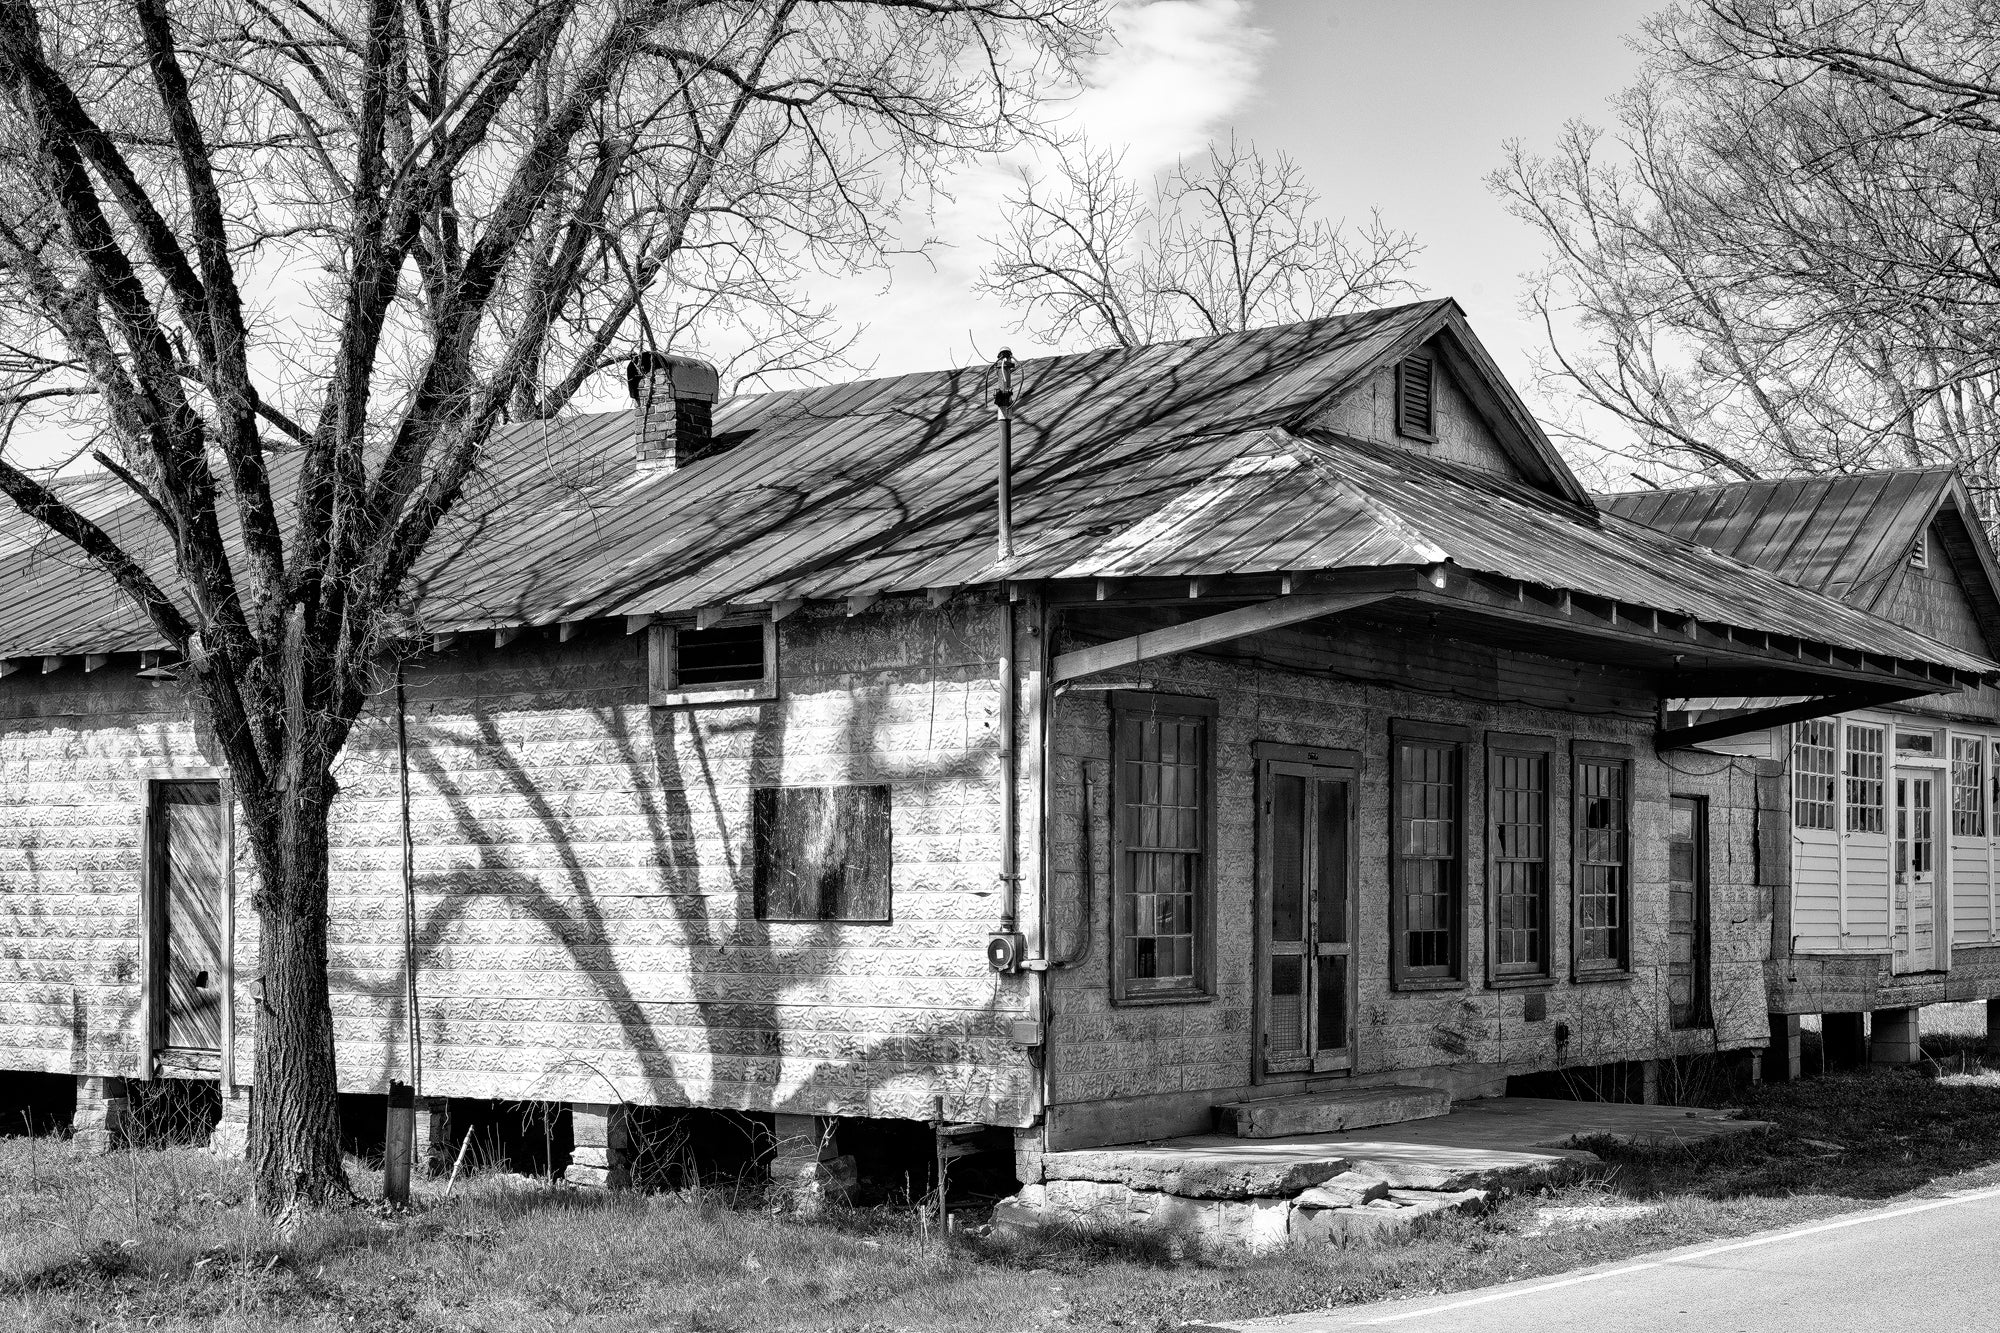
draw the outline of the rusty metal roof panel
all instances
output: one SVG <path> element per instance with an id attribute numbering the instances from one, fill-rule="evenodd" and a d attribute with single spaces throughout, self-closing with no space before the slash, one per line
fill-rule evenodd
<path id="1" fill-rule="evenodd" d="M 1621 516 L 1565 505 L 1516 482 L 1474 473 L 1461 466 L 1323 432 L 1314 432 L 1310 439 L 1323 468 L 1432 541 L 1461 568 L 1756 632 L 1775 633 L 1855 651 L 1927 661 L 1967 671 L 1991 672 L 1994 664 L 1800 586 L 1765 570 Z"/>
<path id="2" fill-rule="evenodd" d="M 1868 606 L 1905 557 L 1910 543 L 1953 480 L 1950 468 L 1923 468 L 1830 476 L 1785 478 L 1596 496 L 1600 509 L 1718 551 L 1856 605 Z"/>
<path id="3" fill-rule="evenodd" d="M 1253 333 L 1020 362 L 1014 457 L 1016 553 L 997 561 L 993 488 L 997 443 L 985 366 L 744 397 L 718 407 L 714 428 L 723 450 L 677 470 L 644 472 L 634 464 L 628 411 L 508 426 L 495 433 L 482 470 L 414 576 L 418 615 L 434 631 L 907 591 L 1003 579 L 1156 577 L 1432 564 L 1442 562 L 1723 623 L 1954 664 L 1981 662 L 1635 523 L 1608 519 L 1536 486 L 1323 432 L 1290 431 L 1392 356 L 1458 317 L 1450 302 L 1430 302 Z M 105 580 L 11 514 L 0 516 L 0 656 L 157 646 L 152 630 Z M 64 483 L 173 586 L 169 553 L 138 505 L 106 478 Z"/>

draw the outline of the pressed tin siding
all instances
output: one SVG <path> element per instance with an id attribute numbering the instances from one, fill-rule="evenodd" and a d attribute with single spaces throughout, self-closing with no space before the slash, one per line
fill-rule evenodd
<path id="1" fill-rule="evenodd" d="M 80 658 L 49 674 L 18 673 L 0 682 L 0 1069 L 123 1076 L 138 1071 L 141 1003 L 140 895 L 146 778 L 163 772 L 211 765 L 183 697 L 175 685 L 136 679 L 129 670 L 86 673 Z"/>
<path id="2" fill-rule="evenodd" d="M 1707 755 L 1655 756 L 1652 718 L 1630 714 L 1636 683 L 1613 680 L 1579 702 L 1597 715 L 1462 698 L 1216 660 L 1184 657 L 1147 665 L 1147 677 L 1159 690 L 1217 700 L 1214 999 L 1146 1008 L 1113 1005 L 1108 986 L 1110 719 L 1104 702 L 1084 694 L 1064 696 L 1057 719 L 1052 867 L 1059 949 L 1082 938 L 1077 913 L 1079 766 L 1090 763 L 1095 893 L 1089 951 L 1074 967 L 1055 973 L 1051 1104 L 1242 1088 L 1251 1081 L 1257 820 L 1253 744 L 1261 741 L 1360 751 L 1357 1076 L 1452 1068 L 1483 1076 L 1713 1049 L 1760 1046 L 1766 1041 L 1763 968 L 1771 940 L 1771 874 L 1759 875 L 1757 776 L 1776 767 L 1768 762 Z M 1483 743 L 1489 730 L 1556 737 L 1557 796 L 1567 798 L 1570 740 L 1622 742 L 1632 747 L 1633 978 L 1570 983 L 1568 800 L 1551 801 L 1553 957 L 1545 1020 L 1524 1022 L 1522 991 L 1486 986 Z M 1388 987 L 1388 749 L 1391 719 L 1456 724 L 1474 730 L 1466 764 L 1467 948 L 1464 989 L 1396 992 Z M 1709 797 L 1715 1032 L 1671 1031 L 1666 1009 L 1667 913 L 1664 819 L 1671 794 Z M 1491 690 L 1491 662 L 1459 682 L 1468 695 Z M 1533 672 L 1537 659 L 1497 653 L 1509 673 Z M 1552 682 L 1574 677 L 1570 664 L 1547 663 Z"/>
<path id="3" fill-rule="evenodd" d="M 964 598 L 937 611 L 904 602 L 855 617 L 806 610 L 780 624 L 779 698 L 749 705 L 658 709 L 647 706 L 642 638 L 607 629 L 561 644 L 545 633 L 496 649 L 474 642 L 406 669 L 425 1094 L 602 1101 L 929 1118 L 936 1095 L 955 1119 L 1026 1123 L 1032 1072 L 1006 1027 L 1026 1011 L 1025 979 L 997 977 L 983 959 L 998 910 L 997 605 Z M 65 1068 L 71 956 L 91 956 L 90 1029 L 125 1073 L 134 1063 L 141 786 L 134 772 L 195 748 L 181 710 L 47 725 L 8 718 L 0 743 L 10 819 L 33 835 L 0 851 L 11 921 L 67 912 L 60 932 L 11 926 L 6 965 L 49 983 L 6 1009 L 8 1068 Z M 342 1088 L 371 1092 L 408 1075 L 394 694 L 386 681 L 342 756 L 332 828 L 331 979 Z M 827 786 L 866 783 L 891 787 L 892 917 L 888 924 L 758 922 L 752 907 L 751 794 L 757 785 Z M 257 933 L 246 874 L 238 870 L 238 1078 L 249 1079 Z M 104 675 L 76 678 L 74 704 L 101 712 L 178 696 Z M 87 915 L 41 888 L 59 863 L 63 874 L 90 873 Z"/>

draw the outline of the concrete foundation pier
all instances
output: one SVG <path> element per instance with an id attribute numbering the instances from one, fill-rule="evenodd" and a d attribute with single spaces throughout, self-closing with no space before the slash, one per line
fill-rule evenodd
<path id="1" fill-rule="evenodd" d="M 1921 1058 L 1918 1011 L 1915 1007 L 1873 1010 L 1871 1023 L 1870 1062 L 1879 1065 L 1905 1065 L 1917 1063 Z"/>
<path id="2" fill-rule="evenodd" d="M 80 1076 L 77 1083 L 77 1094 L 72 1130 L 74 1140 L 84 1151 L 103 1153 L 124 1145 L 131 1130 L 130 1106 L 125 1079 L 115 1077 Z"/>
<path id="3" fill-rule="evenodd" d="M 244 1160 L 248 1158 L 251 1117 L 251 1091 L 247 1088 L 226 1088 L 222 1090 L 221 1116 L 209 1137 L 208 1145 L 210 1153 L 228 1160 Z"/>
<path id="4" fill-rule="evenodd" d="M 1776 1082 L 1786 1082 L 1798 1080 L 1803 1073 L 1801 1021 L 1799 1015 L 1771 1013 L 1769 1017 L 1771 1038 L 1764 1069 L 1765 1077 Z"/>
<path id="5" fill-rule="evenodd" d="M 1986 999 L 1986 1028 L 1983 1046 L 1984 1054 L 1990 1057 L 2000 1057 L 2000 997 Z"/>
<path id="6" fill-rule="evenodd" d="M 1866 1064 L 1868 1055 L 1864 1015 L 1860 1013 L 1823 1013 L 1822 1018 L 1822 1037 L 1825 1066 L 1830 1070 L 1841 1070 L 1858 1068 Z"/>
<path id="7" fill-rule="evenodd" d="M 813 1216 L 829 1205 L 845 1206 L 857 1176 L 853 1157 L 837 1153 L 837 1117 L 782 1114 L 773 1116 L 776 1145 L 769 1169 L 773 1190 L 783 1204 L 802 1216 Z"/>
<path id="8" fill-rule="evenodd" d="M 571 1107 L 573 1146 L 571 1160 L 563 1179 L 580 1189 L 621 1190 L 630 1187 L 630 1109 L 622 1103 L 601 1104 L 573 1103 Z"/>
<path id="9" fill-rule="evenodd" d="M 451 1164 L 448 1154 L 450 1131 L 447 1098 L 417 1097 L 415 1103 L 413 1170 L 420 1177 L 438 1176 L 448 1170 Z"/>

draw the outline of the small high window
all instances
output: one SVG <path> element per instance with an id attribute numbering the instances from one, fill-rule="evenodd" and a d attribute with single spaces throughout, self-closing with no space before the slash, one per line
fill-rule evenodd
<path id="1" fill-rule="evenodd" d="M 887 923 L 891 914 L 891 788 L 874 785 L 818 788 L 758 788 L 753 795 L 753 815 L 755 915 L 759 920 L 804 922 L 825 921 Z"/>
<path id="2" fill-rule="evenodd" d="M 738 621 L 701 629 L 692 625 L 662 625 L 651 628 L 649 676 L 651 702 L 657 705 L 736 702 L 774 697 L 775 691 L 776 630 L 772 621 Z"/>
<path id="3" fill-rule="evenodd" d="M 1425 441 L 1435 441 L 1435 360 L 1429 353 L 1418 353 L 1405 358 L 1397 366 L 1396 387 L 1397 429 L 1401 435 Z"/>

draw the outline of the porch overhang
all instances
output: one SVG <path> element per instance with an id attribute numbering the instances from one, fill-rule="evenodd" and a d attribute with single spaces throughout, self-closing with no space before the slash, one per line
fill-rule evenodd
<path id="1" fill-rule="evenodd" d="M 1202 614 L 1059 655 L 1052 665 L 1052 683 L 1072 682 L 1092 674 L 1329 617 L 1359 614 L 1371 624 L 1393 628 L 1421 626 L 1516 651 L 1637 671 L 1651 678 L 1661 697 L 1781 697 L 1788 702 L 1684 727 L 1661 728 L 1655 740 L 1661 748 L 1681 748 L 1782 723 L 1993 682 L 2000 672 L 1972 670 L 1962 654 L 1947 662 L 1872 652 L 1795 635 L 1754 629 L 1461 569 L 1448 563 L 1425 567 L 1290 573 L 1265 576 L 1081 583 L 1048 588 L 1051 603 L 1076 609 L 1115 604 L 1183 613 L 1199 606 Z"/>

